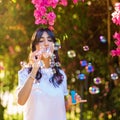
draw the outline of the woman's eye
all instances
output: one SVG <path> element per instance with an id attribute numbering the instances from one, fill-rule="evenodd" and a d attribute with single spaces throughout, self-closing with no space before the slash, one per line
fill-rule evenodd
<path id="1" fill-rule="evenodd" d="M 40 38 L 39 42 L 43 42 L 45 40 L 41 39 Z"/>
<path id="2" fill-rule="evenodd" d="M 44 42 L 46 40 L 41 38 L 39 41 L 40 42 Z M 52 42 L 54 41 L 50 38 L 48 38 L 47 41 Z"/>
<path id="3" fill-rule="evenodd" d="M 53 40 L 52 39 L 48 39 L 49 42 L 53 42 Z"/>

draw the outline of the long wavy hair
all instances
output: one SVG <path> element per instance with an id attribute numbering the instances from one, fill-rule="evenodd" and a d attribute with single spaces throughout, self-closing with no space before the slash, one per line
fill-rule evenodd
<path id="1" fill-rule="evenodd" d="M 38 44 L 41 37 L 43 33 L 43 32 L 47 32 L 47 34 L 52 38 L 54 45 L 56 42 L 55 35 L 54 34 L 50 29 L 46 28 L 40 28 L 36 30 L 33 35 L 31 41 L 32 41 L 31 45 L 31 49 L 33 53 L 36 49 L 36 44 Z M 54 86 L 58 86 L 62 83 L 63 79 L 63 76 L 60 72 L 60 68 L 61 70 L 60 66 L 56 65 L 55 65 L 51 67 L 53 71 L 56 71 L 54 72 L 53 73 L 52 79 L 51 77 L 49 80 Z M 60 63 L 58 52 L 58 50 L 54 50 L 53 54 L 55 55 L 54 60 L 55 64 L 58 63 Z M 41 72 L 41 68 L 39 68 L 39 70 L 37 72 L 36 76 L 36 80 L 40 80 L 42 76 Z M 32 68 L 31 66 L 28 70 L 28 73 L 30 73 L 32 69 Z"/>

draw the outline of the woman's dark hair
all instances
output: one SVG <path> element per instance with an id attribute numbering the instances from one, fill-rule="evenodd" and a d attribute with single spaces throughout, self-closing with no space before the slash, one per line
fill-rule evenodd
<path id="1" fill-rule="evenodd" d="M 55 43 L 56 43 L 55 35 L 54 34 L 50 29 L 46 28 L 40 28 L 36 30 L 32 37 L 31 49 L 33 53 L 36 49 L 36 44 L 38 44 L 41 37 L 43 33 L 43 32 L 47 32 L 47 33 L 52 39 L 54 44 Z M 58 86 L 62 83 L 63 79 L 63 76 L 60 72 L 60 68 L 61 70 L 60 66 L 54 65 L 53 67 L 52 65 L 52 70 L 56 72 L 52 72 L 54 73 L 52 77 L 51 79 L 50 77 L 50 82 L 52 82 L 54 86 Z M 54 50 L 53 54 L 55 55 L 54 60 L 55 63 L 60 63 L 59 57 L 58 54 L 58 50 Z M 36 75 L 36 80 L 40 80 L 40 79 L 42 76 L 41 72 L 41 68 L 40 67 Z M 30 73 L 32 69 L 32 67 L 30 67 L 28 71 L 28 73 Z"/>

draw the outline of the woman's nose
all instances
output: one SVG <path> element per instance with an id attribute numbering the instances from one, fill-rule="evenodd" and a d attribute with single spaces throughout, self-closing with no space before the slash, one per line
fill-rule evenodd
<path id="1" fill-rule="evenodd" d="M 44 43 L 45 46 L 49 45 L 48 44 L 48 40 L 45 40 Z"/>

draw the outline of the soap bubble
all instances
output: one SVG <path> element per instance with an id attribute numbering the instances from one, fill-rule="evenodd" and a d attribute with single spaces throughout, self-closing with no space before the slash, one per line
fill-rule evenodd
<path id="1" fill-rule="evenodd" d="M 101 91 L 100 90 L 97 86 L 93 86 L 89 87 L 89 93 L 92 94 L 97 94 Z"/>
<path id="2" fill-rule="evenodd" d="M 87 46 L 83 46 L 83 50 L 86 51 L 90 50 L 88 49 L 90 48 L 86 45 Z"/>
<path id="3" fill-rule="evenodd" d="M 76 57 L 76 54 L 74 50 L 69 50 L 67 53 L 69 58 L 73 58 Z"/>
<path id="4" fill-rule="evenodd" d="M 97 84 L 101 84 L 101 78 L 99 77 L 97 77 L 93 79 L 94 83 Z"/>
<path id="5" fill-rule="evenodd" d="M 116 73 L 112 73 L 111 75 L 111 79 L 114 80 L 118 79 L 118 74 Z"/>
<path id="6" fill-rule="evenodd" d="M 100 40 L 102 43 L 106 43 L 106 40 L 104 36 L 100 36 Z"/>
<path id="7" fill-rule="evenodd" d="M 82 67 L 87 66 L 87 61 L 85 60 L 81 60 L 80 63 Z"/>
<path id="8" fill-rule="evenodd" d="M 28 67 L 28 65 L 26 61 L 21 61 L 20 63 L 21 67 Z"/>
<path id="9" fill-rule="evenodd" d="M 81 73 L 78 75 L 78 79 L 81 80 L 85 80 L 86 78 L 85 74 Z"/>
<path id="10" fill-rule="evenodd" d="M 58 40 L 54 45 L 54 49 L 57 50 L 61 48 L 61 44 Z"/>
<path id="11" fill-rule="evenodd" d="M 43 54 L 44 58 L 49 58 L 47 57 L 51 56 L 52 52 L 51 54 L 51 48 L 49 47 L 47 48 L 45 48 L 41 51 L 45 54 Z"/>
<path id="12" fill-rule="evenodd" d="M 87 71 L 88 73 L 89 71 L 89 73 L 94 71 L 94 68 L 91 63 L 87 63 L 89 64 L 85 67 Z"/>

